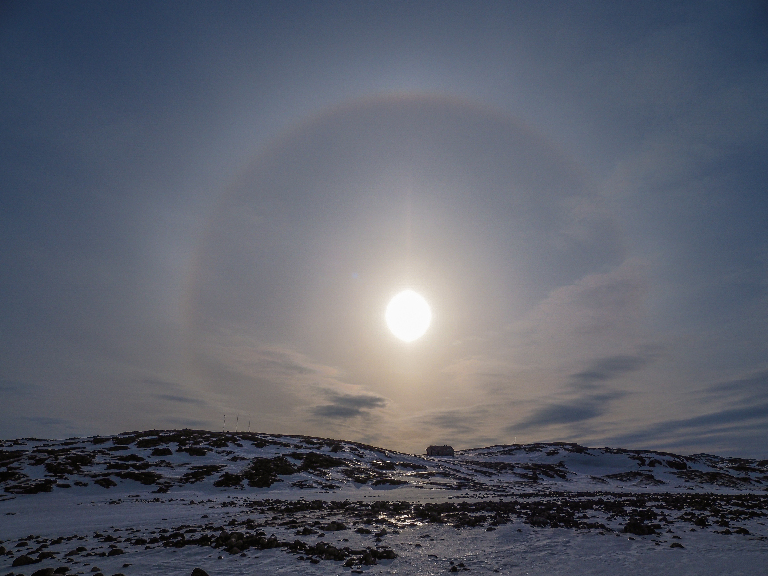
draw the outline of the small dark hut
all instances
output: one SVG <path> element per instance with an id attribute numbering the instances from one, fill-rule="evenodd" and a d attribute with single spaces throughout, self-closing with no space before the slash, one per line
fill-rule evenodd
<path id="1" fill-rule="evenodd" d="M 426 452 L 427 456 L 454 456 L 454 451 L 453 447 L 448 445 L 444 445 L 440 446 L 432 445 L 427 448 Z"/>

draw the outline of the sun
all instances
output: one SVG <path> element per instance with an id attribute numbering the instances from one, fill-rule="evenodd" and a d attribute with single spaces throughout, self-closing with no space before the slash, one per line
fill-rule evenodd
<path id="1" fill-rule="evenodd" d="M 432 315 L 431 310 L 426 300 L 413 290 L 406 290 L 399 293 L 391 299 L 386 309 L 385 316 L 386 323 L 390 330 L 396 337 L 405 342 L 411 342 L 422 336 L 430 326 Z"/>

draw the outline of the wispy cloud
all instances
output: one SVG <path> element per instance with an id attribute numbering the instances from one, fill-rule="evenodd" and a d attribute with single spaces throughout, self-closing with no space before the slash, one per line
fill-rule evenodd
<path id="1" fill-rule="evenodd" d="M 666 447 L 670 448 L 682 447 L 692 451 L 702 451 L 703 447 L 717 447 L 719 443 L 732 454 L 737 452 L 754 457 L 765 457 L 767 453 L 764 440 L 768 435 L 768 402 L 757 405 L 716 411 L 690 418 L 663 421 L 630 433 L 615 435 L 606 440 L 613 445 L 621 446 Z M 756 441 L 756 437 L 764 439 Z"/>
<path id="2" fill-rule="evenodd" d="M 425 415 L 421 417 L 424 423 L 431 427 L 439 429 L 443 433 L 448 433 L 453 436 L 470 437 L 478 432 L 480 422 L 482 422 L 482 417 L 487 411 L 477 407 L 462 409 L 445 410 L 430 414 Z"/>
<path id="3" fill-rule="evenodd" d="M 166 391 L 158 393 L 152 393 L 152 397 L 157 399 L 176 403 L 200 406 L 204 407 L 210 404 L 202 399 L 196 397 L 181 383 L 158 379 L 144 379 L 142 383 L 153 388 L 159 388 Z"/>
<path id="4" fill-rule="evenodd" d="M 536 410 L 525 419 L 506 428 L 508 432 L 526 431 L 537 428 L 542 429 L 553 426 L 579 423 L 595 419 L 606 414 L 609 410 L 612 402 L 627 395 L 624 391 L 607 391 L 602 393 L 592 394 L 582 397 L 550 403 Z"/>
<path id="5" fill-rule="evenodd" d="M 626 374 L 638 371 L 642 369 L 648 364 L 651 359 L 650 355 L 616 355 L 597 359 L 591 362 L 585 370 L 575 373 L 570 376 L 573 382 L 582 385 L 590 385 L 600 382 L 604 382 L 616 379 Z"/>
<path id="6" fill-rule="evenodd" d="M 629 259 L 607 272 L 589 274 L 570 284 L 554 289 L 523 317 L 508 326 L 508 342 L 513 350 L 512 359 L 521 366 L 539 370 L 551 368 L 555 357 L 561 363 L 583 363 L 585 358 L 615 358 L 579 371 L 583 380 L 602 375 L 609 376 L 618 371 L 631 369 L 638 360 L 622 358 L 624 350 L 640 347 L 651 339 L 644 328 L 645 309 L 648 290 L 647 263 L 637 259 Z"/>
<path id="7" fill-rule="evenodd" d="M 201 406 L 206 406 L 209 404 L 204 401 L 199 399 L 186 396 L 177 395 L 169 394 L 156 394 L 155 397 L 156 398 L 163 400 L 185 404 L 189 404 Z"/>
<path id="8" fill-rule="evenodd" d="M 768 371 L 762 371 L 755 374 L 742 378 L 718 383 L 709 387 L 704 390 L 704 397 L 711 400 L 718 401 L 724 401 L 730 404 L 751 404 L 755 403 L 768 402 Z"/>
<path id="9" fill-rule="evenodd" d="M 631 373 L 640 371 L 652 361 L 654 354 L 650 352 L 631 355 L 627 354 L 597 358 L 588 363 L 584 370 L 571 374 L 565 389 L 558 398 L 533 411 L 528 417 L 506 428 L 511 432 L 525 431 L 537 428 L 543 429 L 551 426 L 570 425 L 591 421 L 607 414 L 614 402 L 629 395 L 628 391 L 612 388 L 609 383 Z"/>
<path id="10" fill-rule="evenodd" d="M 704 389 L 699 395 L 715 406 L 704 413 L 693 417 L 661 421 L 629 433 L 614 435 L 608 441 L 615 445 L 684 448 L 699 452 L 703 446 L 722 446 L 733 453 L 735 447 L 746 455 L 755 455 L 760 451 L 766 456 L 764 441 L 755 442 L 755 438 L 765 438 L 768 434 L 768 372 L 763 371 L 740 378 L 716 383 Z"/>
<path id="11" fill-rule="evenodd" d="M 30 393 L 37 388 L 34 384 L 12 380 L 0 380 L 0 393 L 5 394 L 25 395 Z"/>
<path id="12" fill-rule="evenodd" d="M 54 417 L 36 416 L 25 416 L 20 419 L 34 425 L 36 429 L 41 429 L 45 431 L 44 436 L 50 438 L 54 438 L 72 434 L 77 430 L 77 426 L 72 420 Z"/>
<path id="13" fill-rule="evenodd" d="M 347 419 L 366 415 L 376 408 L 382 408 L 386 406 L 387 402 L 383 397 L 369 394 L 336 394 L 330 393 L 330 403 L 314 407 L 309 411 L 314 415 L 321 418 L 342 419 Z"/>

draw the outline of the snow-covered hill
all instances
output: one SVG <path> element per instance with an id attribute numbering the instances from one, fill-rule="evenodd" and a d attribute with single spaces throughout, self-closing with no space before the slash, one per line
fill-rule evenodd
<path id="1" fill-rule="evenodd" d="M 58 573 L 190 574 L 196 566 L 211 574 L 372 572 L 409 574 L 472 570 L 481 573 L 618 573 L 630 559 L 637 574 L 679 564 L 683 572 L 696 565 L 698 574 L 737 573 L 740 567 L 768 566 L 768 461 L 579 446 L 561 443 L 501 446 L 458 451 L 454 457 L 429 457 L 404 454 L 358 443 L 300 436 L 156 430 L 108 437 L 76 438 L 60 441 L 26 439 L 0 442 L 0 572 L 7 567 L 13 574 Z"/>

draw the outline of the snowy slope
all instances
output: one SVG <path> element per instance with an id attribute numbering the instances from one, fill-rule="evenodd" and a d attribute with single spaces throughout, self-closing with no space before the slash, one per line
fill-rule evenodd
<path id="1" fill-rule="evenodd" d="M 598 574 L 667 572 L 706 574 L 763 574 L 768 563 L 768 462 L 703 455 L 683 456 L 658 452 L 585 447 L 563 443 L 501 446 L 459 451 L 454 458 L 407 455 L 358 443 L 307 437 L 183 430 L 135 432 L 114 436 L 51 441 L 28 439 L 0 442 L 0 573 L 31 574 L 48 568 L 71 574 L 189 574 L 198 566 L 209 574 L 300 573 L 372 573 L 431 574 L 471 570 L 477 573 Z"/>

